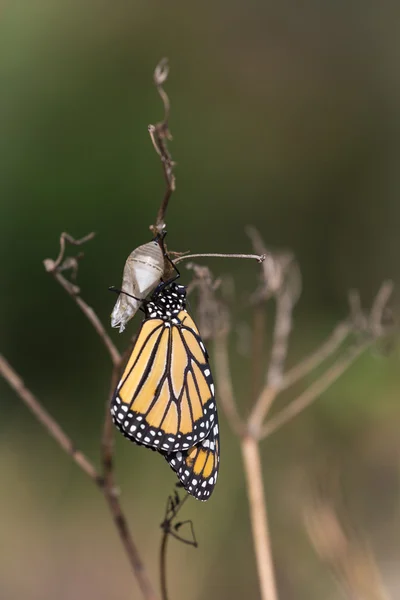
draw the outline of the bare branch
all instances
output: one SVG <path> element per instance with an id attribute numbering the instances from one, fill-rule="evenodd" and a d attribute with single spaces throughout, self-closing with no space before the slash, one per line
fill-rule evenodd
<path id="1" fill-rule="evenodd" d="M 193 525 L 191 520 L 173 524 L 179 512 L 189 496 L 187 493 L 181 500 L 177 492 L 173 495 L 168 497 L 164 519 L 161 524 L 161 528 L 163 532 L 160 549 L 160 566 L 161 594 L 162 600 L 168 600 L 167 581 L 167 569 L 166 564 L 168 539 L 170 535 L 182 543 L 196 547 L 198 546 L 194 532 Z M 190 523 L 192 539 L 186 539 L 177 533 L 181 526 L 186 523 Z"/>
<path id="2" fill-rule="evenodd" d="M 219 394 L 219 399 L 232 430 L 239 436 L 245 435 L 245 426 L 240 417 L 238 412 L 233 390 L 232 378 L 229 365 L 228 346 L 228 341 L 227 334 L 221 334 L 216 337 L 214 341 L 214 358 L 216 379 L 216 383 Z"/>
<path id="3" fill-rule="evenodd" d="M 114 365 L 119 365 L 121 358 L 119 353 L 94 310 L 79 296 L 79 288 L 70 282 L 54 268 L 54 262 L 50 259 L 45 259 L 44 264 L 45 268 L 60 284 L 80 308 L 92 325 L 108 350 L 109 354 Z"/>
<path id="4" fill-rule="evenodd" d="M 337 325 L 327 340 L 314 352 L 284 374 L 280 386 L 280 391 L 281 391 L 293 385 L 298 381 L 309 374 L 328 358 L 336 352 L 351 332 L 351 328 L 349 324 L 345 322 Z"/>
<path id="5" fill-rule="evenodd" d="M 101 482 L 102 491 L 107 501 L 116 527 L 133 571 L 143 595 L 146 600 L 156 600 L 156 596 L 139 553 L 138 549 L 130 533 L 119 499 L 114 479 L 113 466 L 113 426 L 109 407 L 110 401 L 108 397 L 106 408 L 101 447 L 101 456 L 103 468 L 103 477 L 99 478 Z M 77 269 L 74 259 L 65 258 L 65 243 L 68 242 L 74 245 L 80 245 L 92 238 L 94 234 L 90 234 L 79 240 L 75 240 L 69 234 L 63 233 L 60 239 L 60 252 L 56 260 L 48 259 L 44 261 L 45 268 L 60 284 L 80 308 L 95 329 L 108 351 L 114 366 L 112 377 L 110 394 L 112 394 L 116 386 L 122 360 L 120 355 L 107 333 L 103 325 L 95 312 L 80 296 L 80 289 L 65 278 L 60 271 L 70 268 Z"/>
<path id="6" fill-rule="evenodd" d="M 388 302 L 393 292 L 394 286 L 393 282 L 390 279 L 382 283 L 381 287 L 376 296 L 372 305 L 369 317 L 369 324 L 371 333 L 377 337 L 384 333 L 384 322 L 383 324 L 386 309 Z"/>
<path id="7" fill-rule="evenodd" d="M 160 578 L 161 596 L 162 600 L 168 600 L 167 575 L 166 559 L 167 555 L 167 547 L 169 536 L 167 531 L 164 531 L 162 537 L 160 548 Z"/>
<path id="8" fill-rule="evenodd" d="M 258 397 L 262 388 L 264 377 L 264 368 L 263 359 L 264 343 L 266 332 L 266 312 L 264 304 L 258 303 L 254 306 L 253 313 L 252 342 L 251 355 L 252 377 L 252 390 L 251 399 L 249 396 L 249 406 L 252 406 Z"/>
<path id="9" fill-rule="evenodd" d="M 310 373 L 336 352 L 349 335 L 354 331 L 358 329 L 369 330 L 374 337 L 378 337 L 385 333 L 383 325 L 383 319 L 387 308 L 387 304 L 393 291 L 393 282 L 389 281 L 384 281 L 376 296 L 371 309 L 369 319 L 362 313 L 361 304 L 358 292 L 354 290 L 350 291 L 349 296 L 349 300 L 351 312 L 350 319 L 337 325 L 328 339 L 314 352 L 308 357 L 284 374 L 280 387 L 281 391 L 291 386 Z"/>
<path id="10" fill-rule="evenodd" d="M 169 99 L 162 86 L 167 81 L 169 73 L 169 63 L 168 58 L 164 57 L 160 61 L 156 67 L 154 73 L 153 79 L 162 100 L 164 108 L 164 117 L 163 122 L 167 124 L 169 119 L 170 109 L 170 104 Z"/>
<path id="11" fill-rule="evenodd" d="M 102 489 L 103 487 L 103 479 L 97 472 L 94 466 L 84 454 L 76 448 L 73 442 L 58 424 L 43 407 L 30 390 L 26 388 L 23 381 L 2 355 L 0 355 L 0 373 L 47 431 L 52 438 L 56 440 L 61 447 L 96 484 Z"/>
<path id="12" fill-rule="evenodd" d="M 103 470 L 103 477 L 104 485 L 103 492 L 110 509 L 115 525 L 133 571 L 143 595 L 146 600 L 156 600 L 156 596 L 144 565 L 140 556 L 139 551 L 133 539 L 120 503 L 118 490 L 115 482 L 114 471 L 114 433 L 115 429 L 112 420 L 110 409 L 110 400 L 117 385 L 121 367 L 126 361 L 128 355 L 132 350 L 131 343 L 118 363 L 114 363 L 110 386 L 110 393 L 106 403 L 102 437 L 100 451 Z"/>
<path id="13" fill-rule="evenodd" d="M 345 356 L 339 359 L 312 384 L 301 394 L 287 406 L 267 421 L 261 432 L 261 437 L 265 438 L 295 417 L 310 405 L 340 377 L 367 348 L 375 341 L 371 339 L 363 343 L 349 349 Z"/>
<path id="14" fill-rule="evenodd" d="M 256 262 L 262 263 L 265 259 L 265 255 L 246 254 L 214 253 L 199 253 L 195 254 L 190 254 L 179 257 L 173 261 L 176 264 L 184 260 L 201 257 L 211 257 L 224 258 L 247 259 L 253 259 L 258 261 Z"/>
<path id="15" fill-rule="evenodd" d="M 275 580 L 271 550 L 271 546 L 267 515 L 266 502 L 263 486 L 262 468 L 258 442 L 252 436 L 246 436 L 241 439 L 241 447 L 245 473 L 246 475 L 247 487 L 253 536 L 261 595 L 262 600 L 278 600 Z"/>
<path id="16" fill-rule="evenodd" d="M 291 295 L 287 293 L 283 293 L 277 297 L 276 304 L 276 312 L 272 346 L 270 360 L 267 372 L 266 384 L 270 386 L 280 386 L 281 382 L 286 358 L 288 350 L 288 343 L 289 337 L 292 327 L 292 317 L 293 301 Z M 262 416 L 261 421 L 264 420 Z"/>
<path id="17" fill-rule="evenodd" d="M 254 294 L 252 300 L 253 304 L 262 303 L 275 296 L 284 292 L 282 291 L 290 292 L 293 298 L 293 305 L 297 302 L 301 288 L 301 281 L 300 272 L 291 252 L 285 252 L 273 253 L 268 251 L 259 232 L 255 227 L 247 226 L 246 231 L 252 242 L 254 251 L 264 258 L 262 267 L 261 280 L 261 286 Z"/>
<path id="18" fill-rule="evenodd" d="M 137 548 L 130 534 L 125 517 L 122 512 L 112 475 L 112 466 L 109 462 L 109 467 L 105 472 L 105 477 L 100 476 L 93 465 L 85 455 L 75 447 L 72 441 L 59 425 L 42 406 L 35 396 L 25 387 L 24 382 L 4 358 L 0 354 L 0 373 L 47 431 L 51 437 L 57 441 L 60 446 L 90 478 L 101 490 L 108 502 L 118 531 L 134 573 L 137 579 L 143 595 L 146 600 L 156 600 L 156 596 L 153 590 L 144 565 L 141 559 Z"/>
<path id="19" fill-rule="evenodd" d="M 249 425 L 257 436 L 256 431 L 262 424 L 281 386 L 288 347 L 289 336 L 292 328 L 292 315 L 294 306 L 299 296 L 300 284 L 300 274 L 296 264 L 293 260 L 287 256 L 276 259 L 276 269 L 281 271 L 280 284 L 274 293 L 276 301 L 276 312 L 272 343 L 271 354 L 268 366 L 265 385 L 256 402 L 249 418 Z M 267 297 L 271 289 L 270 283 L 265 281 Z"/>
<path id="20" fill-rule="evenodd" d="M 143 596 L 147 600 L 157 600 L 157 596 L 154 591 L 146 570 L 144 564 L 141 559 L 138 548 L 134 542 L 128 527 L 126 519 L 122 511 L 121 505 L 115 488 L 112 470 L 108 470 L 107 477 L 104 488 L 104 494 L 109 505 L 110 510 L 116 527 L 123 545 L 134 574 L 137 580 Z"/>
<path id="21" fill-rule="evenodd" d="M 170 104 L 168 96 L 164 90 L 163 86 L 167 79 L 169 71 L 168 58 L 163 58 L 156 67 L 154 74 L 154 82 L 163 103 L 164 111 L 164 119 L 155 125 L 149 125 L 148 130 L 154 147 L 161 160 L 165 180 L 166 184 L 166 188 L 163 199 L 158 212 L 155 225 L 149 227 L 155 235 L 161 232 L 165 227 L 165 215 L 172 192 L 175 190 L 175 176 L 173 172 L 175 164 L 169 151 L 167 145 L 167 140 L 173 140 L 168 125 L 170 110 Z"/>
<path id="22" fill-rule="evenodd" d="M 59 254 L 57 258 L 53 264 L 53 269 L 59 268 L 64 258 L 66 245 L 67 242 L 72 245 L 76 246 L 80 246 L 89 241 L 93 239 L 95 235 L 95 232 L 92 232 L 81 238 L 77 240 L 70 235 L 66 232 L 62 232 L 60 238 L 60 249 Z"/>

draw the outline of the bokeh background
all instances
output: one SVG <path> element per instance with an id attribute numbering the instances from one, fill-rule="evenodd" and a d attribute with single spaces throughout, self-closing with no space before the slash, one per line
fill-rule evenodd
<path id="1" fill-rule="evenodd" d="M 385 277 L 400 281 L 399 191 L 400 93 L 399 5 L 390 1 L 306 2 L 215 1 L 198 3 L 128 0 L 24 0 L 0 3 L 0 242 L 2 254 L 0 313 L 1 350 L 83 451 L 99 464 L 99 438 L 111 372 L 107 354 L 79 310 L 43 268 L 42 259 L 57 256 L 59 235 L 64 230 L 79 238 L 93 229 L 98 235 L 86 248 L 78 276 L 83 295 L 107 325 L 115 298 L 106 287 L 119 284 L 125 259 L 134 247 L 147 241 L 164 188 L 160 164 L 148 137 L 147 125 L 162 118 L 162 107 L 152 83 L 152 71 L 162 55 L 170 58 L 171 72 L 167 87 L 171 100 L 172 155 L 177 162 L 177 188 L 168 212 L 169 247 L 177 250 L 235 252 L 252 251 L 244 227 L 256 223 L 269 248 L 290 248 L 296 255 L 303 274 L 303 293 L 296 310 L 289 365 L 312 350 L 346 314 L 347 289 L 357 287 L 367 307 Z M 310 509 L 310 491 L 318 489 L 338 503 L 350 537 L 368 543 L 374 564 L 392 598 L 400 597 L 399 552 L 399 351 L 395 344 L 389 356 L 370 351 L 306 412 L 263 444 L 265 479 L 280 597 L 284 600 L 335 600 L 344 597 L 330 565 L 319 555 L 309 537 L 304 516 Z M 0 382 L 1 404 L 0 435 L 0 597 L 9 600 L 125 599 L 141 597 L 102 497 L 40 427 L 4 382 Z M 210 503 L 187 502 L 183 516 L 193 519 L 200 546 L 195 550 L 171 541 L 169 559 L 171 598 L 258 598 L 258 590 L 239 447 L 221 414 L 222 456 L 220 479 Z M 157 583 L 160 528 L 167 494 L 173 489 L 175 477 L 161 458 L 120 438 L 117 444 L 117 472 L 124 507 L 153 580 Z M 255 289 L 258 266 L 247 261 L 208 261 L 215 275 L 233 275 L 240 307 L 237 324 L 246 323 L 245 298 Z M 248 404 L 249 358 L 238 354 L 232 341 L 236 388 L 243 406 Z M 109 332 L 122 351 L 140 321 L 136 319 L 125 334 Z M 372 568 L 365 555 L 363 579 Z M 376 598 L 370 585 L 363 598 Z"/>

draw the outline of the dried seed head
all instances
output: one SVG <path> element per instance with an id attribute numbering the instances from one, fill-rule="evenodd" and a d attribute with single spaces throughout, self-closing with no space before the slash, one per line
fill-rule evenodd
<path id="1" fill-rule="evenodd" d="M 119 332 L 123 332 L 127 323 L 135 314 L 141 305 L 140 299 L 146 298 L 150 291 L 155 288 L 163 275 L 164 269 L 164 259 L 162 251 L 157 241 L 154 240 L 146 244 L 140 246 L 133 251 L 129 256 L 125 264 L 121 289 L 125 293 L 121 293 L 118 298 L 111 315 L 111 327 L 119 328 Z"/>

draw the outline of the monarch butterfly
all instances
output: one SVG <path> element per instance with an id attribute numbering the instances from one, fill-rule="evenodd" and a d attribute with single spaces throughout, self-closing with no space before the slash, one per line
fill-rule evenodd
<path id="1" fill-rule="evenodd" d="M 206 500 L 212 493 L 217 478 L 219 462 L 219 439 L 218 422 L 213 383 L 207 352 L 196 326 L 186 309 L 186 287 L 175 283 L 180 274 L 170 260 L 177 274 L 172 279 L 160 283 L 149 300 L 142 301 L 145 317 L 141 326 L 133 349 L 111 402 L 111 412 L 115 425 L 130 440 L 158 451 L 163 454 L 186 490 L 197 499 Z"/>

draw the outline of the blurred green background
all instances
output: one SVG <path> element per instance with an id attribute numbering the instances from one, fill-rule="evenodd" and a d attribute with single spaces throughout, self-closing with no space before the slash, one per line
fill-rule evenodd
<path id="1" fill-rule="evenodd" d="M 301 264 L 304 291 L 296 310 L 289 365 L 313 349 L 346 313 L 346 290 L 357 286 L 367 307 L 385 277 L 399 281 L 400 19 L 400 5 L 389 1 L 308 2 L 172 2 L 128 0 L 19 0 L 2 3 L 0 26 L 0 241 L 2 253 L 1 350 L 80 448 L 98 464 L 100 433 L 111 370 L 106 352 L 74 303 L 43 269 L 42 259 L 57 256 L 59 235 L 64 230 L 79 238 L 93 229 L 98 236 L 86 246 L 78 277 L 82 292 L 106 325 L 115 300 L 106 287 L 119 284 L 125 259 L 134 247 L 147 241 L 164 188 L 160 164 L 147 134 L 147 125 L 162 118 L 162 105 L 152 83 L 152 71 L 161 57 L 168 56 L 172 67 L 167 87 L 171 102 L 172 155 L 177 162 L 177 187 L 168 212 L 168 247 L 177 250 L 235 252 L 252 251 L 243 227 L 255 223 L 270 248 L 292 248 Z M 394 598 L 400 596 L 399 561 L 399 353 L 396 347 L 388 358 L 370 351 L 308 411 L 263 444 L 263 460 L 278 582 L 282 600 L 342 599 L 329 567 L 316 553 L 303 524 L 309 488 L 330 486 L 330 476 L 339 477 L 343 509 L 349 528 L 368 538 L 385 584 Z M 4 382 L 0 382 L 1 403 L 0 436 L 0 540 L 0 599 L 11 600 L 127 599 L 141 597 L 102 497 L 47 435 Z M 258 589 L 239 446 L 221 414 L 222 452 L 220 477 L 214 496 L 206 505 L 190 499 L 182 516 L 193 519 L 200 546 L 196 551 L 171 541 L 169 559 L 170 598 L 258 598 Z M 123 505 L 153 580 L 157 582 L 160 529 L 166 497 L 176 480 L 163 459 L 117 437 L 117 470 Z M 255 287 L 258 268 L 254 263 L 216 260 L 208 263 L 216 275 L 232 274 L 241 304 Z M 243 407 L 248 404 L 249 360 L 232 351 L 237 387 Z M 125 334 L 109 331 L 121 351 L 140 321 L 137 317 Z"/>

